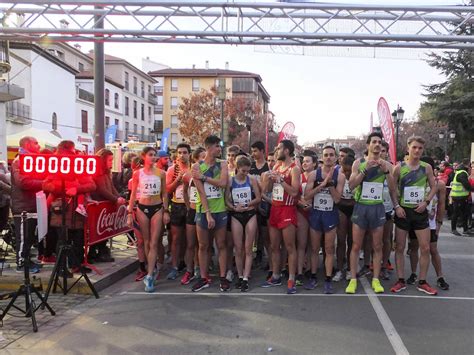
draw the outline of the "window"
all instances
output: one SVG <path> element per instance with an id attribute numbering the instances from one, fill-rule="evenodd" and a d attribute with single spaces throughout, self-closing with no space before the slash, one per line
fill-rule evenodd
<path id="1" fill-rule="evenodd" d="M 125 115 L 128 116 L 129 116 L 129 98 L 127 97 L 125 97 Z"/>
<path id="2" fill-rule="evenodd" d="M 109 106 L 110 104 L 110 91 L 109 89 L 105 89 L 105 105 Z"/>
<path id="3" fill-rule="evenodd" d="M 176 133 L 172 133 L 171 136 L 171 145 L 176 146 L 178 143 L 178 134 Z"/>
<path id="4" fill-rule="evenodd" d="M 129 73 L 127 72 L 125 72 L 125 79 L 124 86 L 127 91 L 129 90 Z"/>
<path id="5" fill-rule="evenodd" d="M 148 85 L 148 94 L 151 94 L 151 85 Z"/>
<path id="6" fill-rule="evenodd" d="M 171 79 L 171 91 L 178 91 L 178 79 Z"/>
<path id="7" fill-rule="evenodd" d="M 171 97 L 171 109 L 177 109 L 178 107 L 178 98 L 176 97 Z"/>
<path id="8" fill-rule="evenodd" d="M 105 116 L 105 124 L 106 128 L 108 128 L 110 123 L 110 118 L 109 116 Z"/>
<path id="9" fill-rule="evenodd" d="M 145 96 L 145 84 L 142 80 L 141 83 L 141 95 L 143 99 Z"/>
<path id="10" fill-rule="evenodd" d="M 136 120 L 137 116 L 137 102 L 135 99 L 133 102 L 133 116 Z"/>
<path id="11" fill-rule="evenodd" d="M 145 127 L 143 126 L 141 126 L 141 132 L 142 140 L 146 140 L 144 139 L 145 131 Z"/>
<path id="12" fill-rule="evenodd" d="M 178 116 L 176 115 L 171 115 L 171 128 L 178 128 Z"/>
<path id="13" fill-rule="evenodd" d="M 117 127 L 118 129 L 119 125 L 119 121 L 120 120 L 116 119 L 115 118 L 114 123 Z"/>
<path id="14" fill-rule="evenodd" d="M 125 130 L 128 135 L 129 129 L 129 122 L 125 122 Z"/>
<path id="15" fill-rule="evenodd" d="M 141 104 L 141 120 L 144 121 L 145 119 L 145 108 L 144 104 Z"/>
<path id="16" fill-rule="evenodd" d="M 152 110 L 151 106 L 148 106 L 148 115 L 149 121 L 151 118 L 152 114 Z"/>
<path id="17" fill-rule="evenodd" d="M 200 80 L 198 79 L 193 79 L 192 82 L 192 91 L 199 91 L 200 89 Z"/>
<path id="18" fill-rule="evenodd" d="M 54 112 L 53 111 L 52 118 L 52 130 L 56 131 L 58 126 L 57 125 L 57 114 Z"/>
<path id="19" fill-rule="evenodd" d="M 136 134 L 138 132 L 138 128 L 137 124 L 134 124 L 134 133 Z"/>
<path id="20" fill-rule="evenodd" d="M 133 92 L 136 96 L 137 94 L 137 78 L 135 77 L 133 77 Z"/>
<path id="21" fill-rule="evenodd" d="M 81 117 L 82 129 L 82 133 L 88 133 L 88 112 L 85 110 L 81 110 Z"/>
<path id="22" fill-rule="evenodd" d="M 117 109 L 119 109 L 119 95 L 120 94 L 116 93 L 114 95 L 114 107 Z"/>
<path id="23" fill-rule="evenodd" d="M 80 72 L 83 72 L 84 70 L 84 64 L 79 62 L 78 64 L 78 68 Z"/>

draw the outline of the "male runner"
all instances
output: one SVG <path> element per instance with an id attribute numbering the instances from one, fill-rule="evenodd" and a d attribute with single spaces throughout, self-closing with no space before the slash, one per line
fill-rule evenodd
<path id="1" fill-rule="evenodd" d="M 366 142 L 368 150 L 367 159 L 363 158 L 359 159 L 354 162 L 349 182 L 350 189 L 355 191 L 355 198 L 356 202 L 352 216 L 353 228 L 353 241 L 350 260 L 352 277 L 346 289 L 346 293 L 351 294 L 356 293 L 357 287 L 357 269 L 359 257 L 359 252 L 367 231 L 372 235 L 373 257 L 373 264 L 374 272 L 372 282 L 372 287 L 375 293 L 383 293 L 384 289 L 381 284 L 379 278 L 381 269 L 382 257 L 382 249 L 383 227 L 386 221 L 384 205 L 383 204 L 383 189 L 384 181 L 387 180 L 389 189 L 394 190 L 394 182 L 391 175 L 392 165 L 388 162 L 382 159 L 380 155 L 382 147 L 382 137 L 381 133 L 373 132 L 368 137 Z"/>
<path id="2" fill-rule="evenodd" d="M 430 239 L 429 218 L 427 207 L 437 192 L 436 184 L 432 167 L 428 164 L 420 160 L 424 150 L 425 140 L 417 136 L 413 136 L 408 139 L 408 156 L 404 162 L 402 162 L 395 167 L 393 175 L 395 181 L 398 185 L 398 190 L 392 191 L 392 201 L 398 201 L 395 205 L 396 244 L 395 257 L 398 280 L 395 285 L 391 288 L 391 291 L 397 293 L 406 289 L 406 283 L 404 277 L 404 252 L 407 235 L 410 230 L 414 230 L 417 238 L 420 250 L 420 277 L 417 288 L 420 291 L 432 295 L 436 295 L 437 291 L 426 282 L 426 278 L 430 261 Z M 430 190 L 427 195 L 426 186 L 429 183 Z"/>
<path id="3" fill-rule="evenodd" d="M 225 277 L 227 260 L 226 237 L 227 214 L 224 197 L 224 193 L 228 180 L 228 173 L 226 161 L 216 159 L 221 156 L 222 149 L 220 145 L 220 140 L 217 136 L 211 135 L 205 139 L 206 156 L 204 161 L 193 164 L 192 169 L 192 176 L 200 197 L 196 203 L 196 220 L 197 234 L 199 246 L 198 257 L 201 276 L 193 286 L 192 291 L 197 292 L 210 286 L 210 280 L 208 274 L 209 258 L 208 260 L 209 234 L 213 233 L 217 245 L 219 257 L 220 281 L 220 290 L 223 292 L 230 290 L 230 283 Z"/>
<path id="4" fill-rule="evenodd" d="M 297 216 L 296 206 L 300 189 L 301 174 L 300 170 L 292 160 L 295 148 L 293 142 L 289 140 L 282 140 L 278 146 L 278 162 L 274 169 L 269 173 L 268 186 L 266 186 L 265 191 L 272 191 L 272 206 L 270 214 L 269 225 L 270 239 L 272 251 L 272 259 L 273 275 L 261 287 L 269 287 L 281 285 L 280 265 L 280 246 L 282 238 L 288 253 L 289 275 L 287 294 L 292 294 L 296 293 L 296 288 L 295 279 L 297 255 L 295 243 L 296 236 Z"/>

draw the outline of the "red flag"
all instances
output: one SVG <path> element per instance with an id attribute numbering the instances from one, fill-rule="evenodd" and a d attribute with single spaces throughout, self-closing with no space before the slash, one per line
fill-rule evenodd
<path id="1" fill-rule="evenodd" d="M 394 128 L 391 113 L 388 105 L 385 99 L 381 97 L 378 102 L 377 110 L 381 129 L 384 139 L 389 145 L 389 149 L 390 157 L 392 163 L 396 163 L 396 147 L 394 133 Z"/>

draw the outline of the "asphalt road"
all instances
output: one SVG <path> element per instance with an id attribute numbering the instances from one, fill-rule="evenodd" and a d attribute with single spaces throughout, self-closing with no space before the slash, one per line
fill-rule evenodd
<path id="1" fill-rule="evenodd" d="M 378 296 L 372 294 L 368 281 L 362 281 L 356 296 L 344 295 L 345 282 L 337 283 L 335 295 L 324 295 L 320 286 L 314 291 L 301 290 L 295 295 L 286 295 L 284 287 L 264 289 L 255 286 L 263 279 L 263 273 L 255 275 L 249 293 L 242 294 L 236 290 L 226 294 L 219 293 L 215 284 L 205 292 L 194 294 L 186 287 L 180 286 L 178 280 L 173 282 L 161 280 L 154 294 L 144 294 L 142 282 L 133 282 L 133 274 L 103 292 L 99 300 L 91 299 L 55 317 L 35 334 L 30 333 L 3 349 L 6 354 L 23 352 L 49 354 L 130 354 L 134 353 L 179 354 L 262 354 L 266 353 L 287 354 L 474 354 L 474 279 L 472 271 L 474 266 L 474 238 L 450 237 L 442 232 L 439 245 L 443 258 L 444 272 L 451 288 L 448 292 L 440 290 L 438 296 L 428 296 L 418 292 L 413 285 L 400 295 L 386 294 Z M 435 285 L 434 272 L 431 267 L 428 282 Z M 383 281 L 387 291 L 394 281 Z"/>

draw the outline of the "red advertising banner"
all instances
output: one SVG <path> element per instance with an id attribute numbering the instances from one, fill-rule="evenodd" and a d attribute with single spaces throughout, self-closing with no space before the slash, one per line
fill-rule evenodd
<path id="1" fill-rule="evenodd" d="M 118 206 L 112 202 L 106 201 L 100 201 L 102 202 L 88 204 L 86 208 L 87 214 L 87 228 L 85 229 L 88 233 L 86 240 L 87 245 L 93 245 L 97 243 L 111 238 L 115 236 L 129 232 L 131 230 L 127 225 L 127 206 L 125 205 Z"/>
<path id="2" fill-rule="evenodd" d="M 396 158 L 397 154 L 394 134 L 394 128 L 391 113 L 388 105 L 385 99 L 381 97 L 378 102 L 377 109 L 381 129 L 384 139 L 389 145 L 390 159 L 392 163 L 396 163 Z"/>

